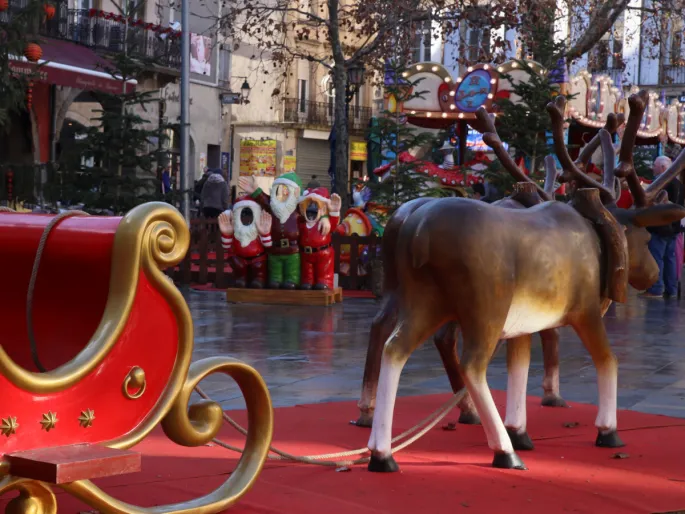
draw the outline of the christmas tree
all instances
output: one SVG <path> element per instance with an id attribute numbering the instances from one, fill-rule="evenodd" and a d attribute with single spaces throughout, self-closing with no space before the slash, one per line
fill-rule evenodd
<path id="1" fill-rule="evenodd" d="M 38 27 L 47 9 L 45 3 L 34 0 L 27 0 L 25 7 L 10 9 L 8 0 L 0 0 L 0 133 L 5 133 L 10 130 L 11 114 L 20 112 L 27 109 L 27 97 L 28 89 L 32 76 L 22 75 L 14 73 L 10 65 L 10 60 L 15 60 L 26 53 L 30 55 L 29 46 L 38 43 L 37 36 Z"/>
<path id="2" fill-rule="evenodd" d="M 438 140 L 431 134 L 420 131 L 406 124 L 406 116 L 399 112 L 400 105 L 413 99 L 423 97 L 427 92 L 420 89 L 420 80 L 413 81 L 402 78 L 405 67 L 391 61 L 386 67 L 386 94 L 393 109 L 384 111 L 370 130 L 369 138 L 380 142 L 384 160 L 389 161 L 390 166 L 388 178 L 381 182 L 368 181 L 367 185 L 371 192 L 371 201 L 375 207 L 374 211 L 378 213 L 379 222 L 384 225 L 400 205 L 413 199 L 424 196 L 443 196 L 447 193 L 428 176 L 417 172 L 417 167 L 421 165 L 420 161 L 403 159 L 409 150 L 429 147 L 425 158 L 431 160 L 431 152 Z"/>
<path id="3" fill-rule="evenodd" d="M 106 71 L 121 83 L 121 92 L 117 94 L 93 93 L 101 107 L 93 127 L 86 128 L 77 142 L 60 157 L 60 172 L 51 185 L 51 197 L 69 205 L 81 205 L 84 210 L 95 213 L 102 212 L 121 214 L 142 203 L 155 200 L 174 201 L 171 197 L 163 195 L 158 169 L 165 164 L 162 148 L 166 126 L 158 126 L 143 117 L 147 105 L 158 100 L 153 92 L 142 92 L 130 87 L 129 81 L 136 80 L 140 83 L 143 71 L 152 64 L 139 58 L 133 58 L 126 52 L 138 43 L 129 30 L 124 51 L 108 58 L 112 66 Z"/>
<path id="4" fill-rule="evenodd" d="M 523 55 L 527 58 L 516 60 L 517 70 L 526 72 L 526 80 L 518 80 L 509 73 L 501 73 L 501 78 L 508 80 L 512 85 L 511 90 L 512 96 L 520 98 L 514 102 L 507 98 L 497 98 L 497 130 L 502 140 L 515 150 L 515 158 L 517 162 L 522 158 L 531 177 L 543 184 L 545 175 L 544 166 L 544 156 L 554 153 L 551 135 L 551 121 L 546 109 L 547 104 L 559 93 L 559 67 L 563 68 L 564 42 L 555 41 L 552 29 L 554 20 L 554 9 L 541 7 L 533 12 L 523 14 L 531 19 L 522 25 L 520 37 L 523 47 Z M 514 181 L 498 162 L 493 162 L 486 172 L 486 179 L 501 191 L 510 194 Z M 545 71 L 541 72 L 540 67 L 533 65 L 531 60 L 540 65 Z"/>

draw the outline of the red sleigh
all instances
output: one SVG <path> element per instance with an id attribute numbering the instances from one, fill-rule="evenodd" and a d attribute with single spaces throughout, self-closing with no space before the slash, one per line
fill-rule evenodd
<path id="1" fill-rule="evenodd" d="M 194 327 L 185 299 L 162 271 L 181 262 L 189 246 L 189 230 L 180 213 L 165 203 L 149 203 L 136 208 L 123 217 L 74 216 L 60 221 L 50 232 L 43 251 L 30 310 L 35 344 L 32 350 L 27 327 L 27 294 L 34 260 L 41 237 L 52 216 L 0 212 L 0 272 L 2 288 L 0 312 L 0 494 L 17 489 L 21 494 L 7 504 L 7 511 L 55 514 L 57 501 L 49 485 L 55 484 L 103 513 L 162 512 L 220 512 L 236 502 L 250 487 L 263 467 L 272 435 L 273 417 L 269 393 L 260 375 L 250 366 L 231 358 L 215 357 L 191 363 Z M 246 400 L 249 422 L 246 449 L 230 479 L 212 493 L 186 503 L 144 509 L 117 501 L 88 480 L 140 470 L 140 455 L 129 449 L 147 436 L 160 422 L 168 438 L 183 446 L 204 446 L 216 436 L 224 419 L 220 405 L 207 401 L 187 407 L 195 385 L 208 375 L 219 371 L 236 380 Z M 40 364 L 49 371 L 40 373 Z"/>

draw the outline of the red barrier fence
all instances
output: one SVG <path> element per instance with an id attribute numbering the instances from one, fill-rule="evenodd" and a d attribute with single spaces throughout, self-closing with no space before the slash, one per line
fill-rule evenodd
<path id="1" fill-rule="evenodd" d="M 232 270 L 229 261 L 230 255 L 222 249 L 217 220 L 193 219 L 190 226 L 191 237 L 190 248 L 183 262 L 167 273 L 177 284 L 188 285 L 208 285 L 221 289 L 229 287 L 233 284 Z M 332 242 L 336 253 L 335 264 L 335 271 L 338 275 L 338 285 L 346 290 L 361 290 L 372 291 L 379 296 L 382 271 L 381 238 L 376 236 L 360 237 L 356 235 L 343 236 L 334 233 Z M 342 255 L 341 247 L 348 252 Z"/>

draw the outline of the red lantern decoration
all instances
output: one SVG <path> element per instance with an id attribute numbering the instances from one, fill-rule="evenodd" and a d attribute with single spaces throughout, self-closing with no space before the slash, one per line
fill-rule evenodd
<path id="1" fill-rule="evenodd" d="M 47 20 L 51 20 L 55 15 L 56 11 L 55 6 L 52 6 L 54 5 L 48 3 L 44 5 L 44 10 L 46 17 Z"/>
<path id="2" fill-rule="evenodd" d="M 2 12 L 8 9 L 9 5 L 9 1 L 7 0 L 0 0 L 0 12 Z"/>
<path id="3" fill-rule="evenodd" d="M 31 62 L 37 62 L 41 58 L 43 53 L 41 47 L 34 43 L 29 43 L 26 47 L 24 53 L 25 57 Z"/>

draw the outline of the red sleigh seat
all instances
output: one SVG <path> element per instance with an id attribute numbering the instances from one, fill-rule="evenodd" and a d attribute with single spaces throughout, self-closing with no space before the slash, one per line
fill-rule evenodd
<path id="1" fill-rule="evenodd" d="M 30 496 L 33 489 L 20 485 L 28 478 L 59 483 L 108 474 L 101 464 L 99 475 L 85 476 L 67 473 L 47 480 L 38 471 L 26 471 L 33 459 L 48 467 L 57 454 L 74 461 L 88 444 L 99 454 L 110 448 L 110 474 L 136 469 L 130 452 L 115 452 L 137 444 L 161 422 L 169 438 L 181 445 L 196 446 L 208 443 L 220 429 L 222 412 L 216 403 L 203 404 L 188 411 L 188 400 L 195 385 L 208 374 L 221 371 L 235 378 L 245 395 L 251 424 L 245 454 L 228 483 L 232 503 L 248 489 L 254 478 L 246 480 L 244 474 L 258 474 L 267 455 L 272 429 L 272 411 L 267 388 L 255 370 L 238 361 L 220 356 L 190 364 L 193 346 L 192 320 L 184 298 L 162 270 L 181 262 L 189 246 L 189 232 L 184 219 L 172 206 L 154 202 L 138 207 L 122 218 L 79 216 L 64 219 L 50 231 L 41 260 L 33 297 L 32 316 L 38 359 L 48 372 L 40 373 L 32 357 L 27 329 L 27 291 L 41 235 L 53 216 L 0 212 L 0 328 L 0 494 L 9 489 L 20 489 Z M 229 505 L 221 494 L 195 501 L 196 507 L 215 512 Z M 64 487 L 78 496 L 80 488 L 96 487 L 84 480 Z"/>

